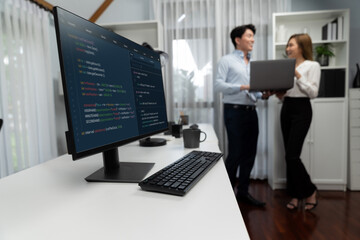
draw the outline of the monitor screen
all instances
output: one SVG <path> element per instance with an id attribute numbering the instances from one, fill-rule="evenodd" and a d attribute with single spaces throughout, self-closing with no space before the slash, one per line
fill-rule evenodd
<path id="1" fill-rule="evenodd" d="M 100 169 L 96 175 L 85 179 L 89 181 L 123 181 L 121 174 L 131 175 L 130 164 L 135 173 L 150 164 L 129 163 L 127 167 L 122 167 L 125 163 L 119 161 L 117 147 L 139 139 L 168 130 L 165 98 L 162 77 L 160 58 L 159 54 L 134 42 L 58 7 L 53 8 L 62 77 L 68 126 L 69 130 L 67 134 L 68 151 L 72 156 L 74 160 L 94 154 L 102 152 L 104 160 L 104 169 Z M 137 182 L 142 179 L 124 181 Z"/>

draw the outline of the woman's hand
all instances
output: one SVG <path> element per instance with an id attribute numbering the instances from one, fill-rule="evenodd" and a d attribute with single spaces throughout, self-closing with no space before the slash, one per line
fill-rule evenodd
<path id="1" fill-rule="evenodd" d="M 284 91 L 279 91 L 281 92 L 276 92 L 276 94 L 275 94 L 278 99 L 282 100 L 284 97 L 284 95 L 287 93 Z"/>

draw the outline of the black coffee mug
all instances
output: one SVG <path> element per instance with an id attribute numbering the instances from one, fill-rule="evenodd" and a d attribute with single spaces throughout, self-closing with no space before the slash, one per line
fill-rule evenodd
<path id="1" fill-rule="evenodd" d="M 180 124 L 173 124 L 172 126 L 171 133 L 172 131 L 172 136 L 176 137 L 174 138 L 179 138 L 181 137 L 183 132 L 182 127 L 182 125 Z"/>
<path id="2" fill-rule="evenodd" d="M 184 147 L 187 148 L 199 148 L 199 146 L 200 142 L 204 142 L 205 141 L 207 137 L 206 133 L 202 131 L 199 129 L 184 129 L 183 131 Z M 204 135 L 204 139 L 202 140 L 200 140 L 200 134 L 203 133 Z"/>

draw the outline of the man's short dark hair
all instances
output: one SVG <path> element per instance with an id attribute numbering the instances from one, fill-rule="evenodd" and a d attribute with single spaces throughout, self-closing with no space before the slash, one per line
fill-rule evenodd
<path id="1" fill-rule="evenodd" d="M 245 25 L 239 26 L 233 29 L 230 34 L 231 39 L 234 46 L 236 49 L 236 45 L 235 38 L 237 37 L 241 38 L 243 34 L 244 34 L 247 29 L 249 29 L 253 32 L 254 36 L 256 32 L 256 29 L 254 25 L 252 24 L 249 24 Z"/>

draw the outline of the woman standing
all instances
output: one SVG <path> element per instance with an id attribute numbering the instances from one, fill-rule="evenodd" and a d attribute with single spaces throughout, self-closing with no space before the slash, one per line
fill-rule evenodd
<path id="1" fill-rule="evenodd" d="M 303 144 L 311 123 L 312 117 L 312 109 L 310 99 L 315 98 L 318 94 L 320 78 L 320 66 L 317 62 L 313 61 L 312 46 L 312 41 L 308 34 L 294 34 L 289 38 L 286 49 L 286 53 L 289 58 L 296 59 L 295 80 L 294 87 L 285 93 L 278 93 L 277 97 L 283 100 L 283 105 L 281 111 L 281 126 L 284 143 L 287 175 L 287 189 L 289 194 L 292 198 L 286 207 L 291 210 L 298 208 L 300 198 L 305 200 L 305 210 L 312 210 L 317 206 L 316 187 L 312 182 L 300 158 Z"/>

